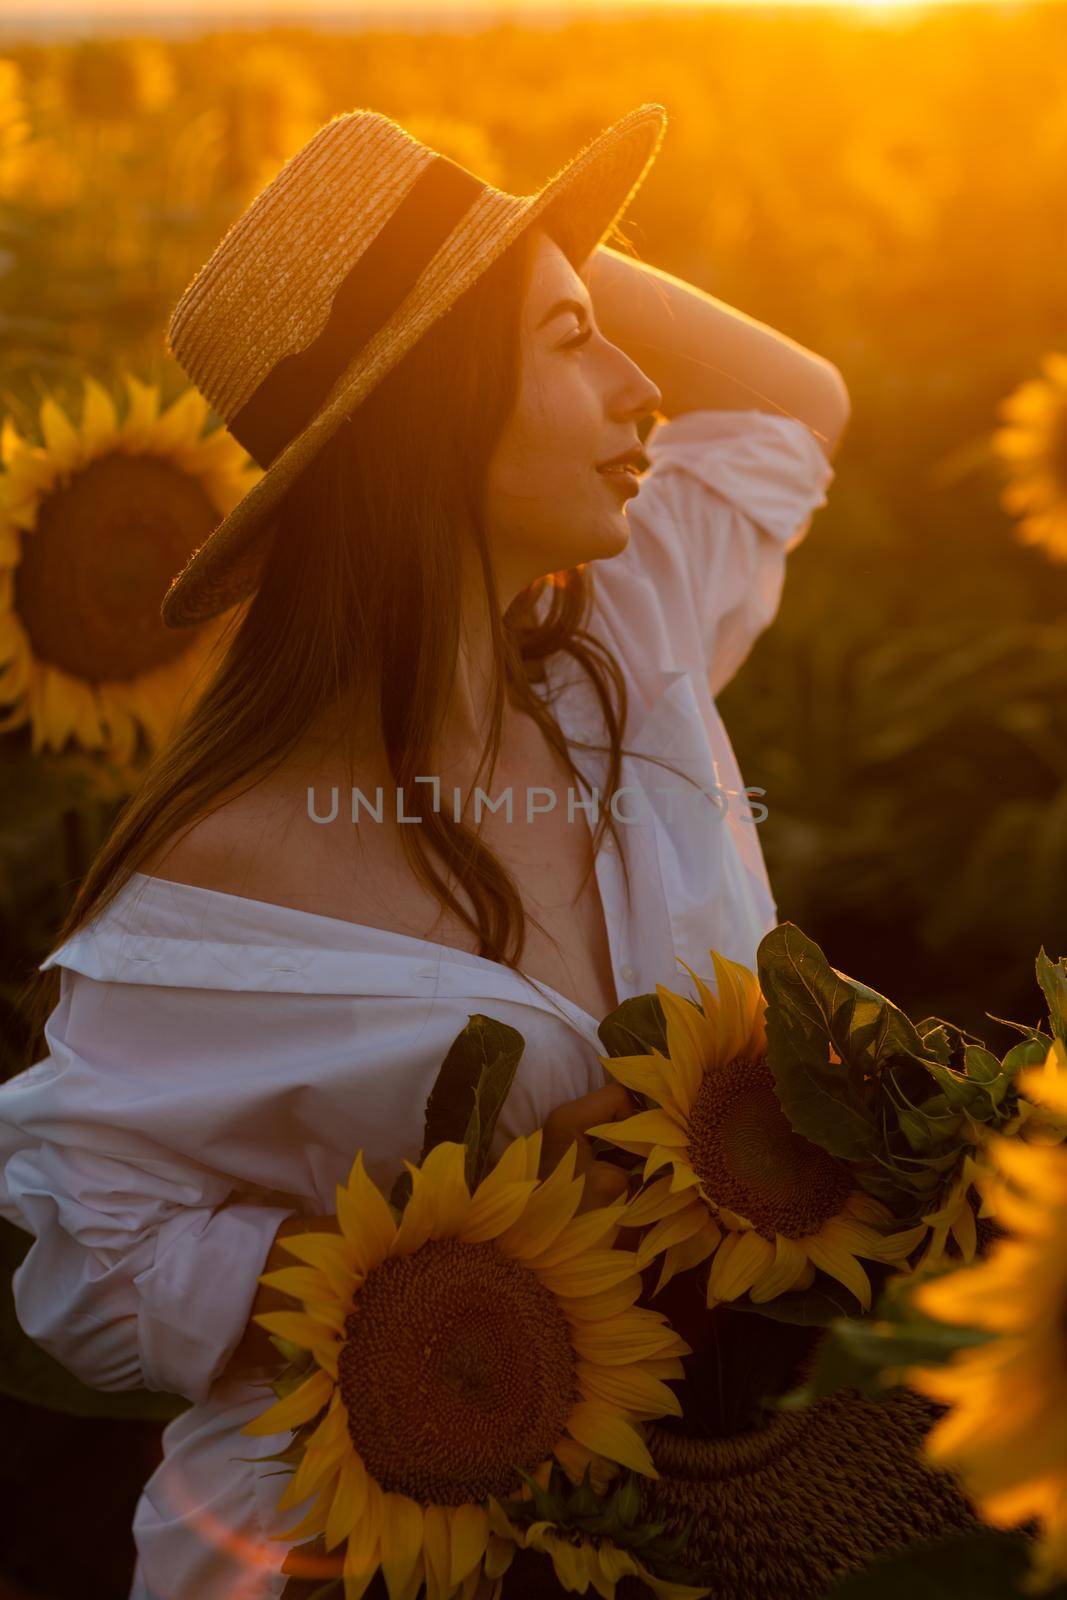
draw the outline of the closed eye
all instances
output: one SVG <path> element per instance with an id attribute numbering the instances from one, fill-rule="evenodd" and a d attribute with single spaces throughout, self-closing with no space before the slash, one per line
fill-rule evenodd
<path id="1" fill-rule="evenodd" d="M 563 349 L 573 349 L 585 344 L 592 337 L 592 330 L 591 326 L 587 326 L 585 330 L 577 336 L 562 346 Z"/>

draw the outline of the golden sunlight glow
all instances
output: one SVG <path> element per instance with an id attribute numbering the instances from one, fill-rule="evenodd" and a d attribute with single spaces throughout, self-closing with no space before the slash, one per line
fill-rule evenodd
<path id="1" fill-rule="evenodd" d="M 34 33 L 51 18 L 76 18 L 90 24 L 82 32 L 111 31 L 107 24 L 112 16 L 134 19 L 205 17 L 228 23 L 240 20 L 269 20 L 277 14 L 290 19 L 328 17 L 375 24 L 379 20 L 423 18 L 429 26 L 469 18 L 513 22 L 545 12 L 555 19 L 568 16 L 589 16 L 605 19 L 629 12 L 646 15 L 653 12 L 697 11 L 730 6 L 740 9 L 770 5 L 814 9 L 859 11 L 874 18 L 918 13 L 949 4 L 967 4 L 971 0 L 182 0 L 129 0 L 87 8 L 84 0 L 38 0 L 36 7 L 13 5 L 10 13 L 25 25 L 17 31 Z M 0 34 L 16 32 L 13 22 L 0 25 Z"/>

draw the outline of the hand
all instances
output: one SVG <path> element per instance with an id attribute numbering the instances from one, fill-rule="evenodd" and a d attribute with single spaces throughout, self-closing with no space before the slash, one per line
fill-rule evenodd
<path id="1" fill-rule="evenodd" d="M 577 1140 L 576 1174 L 585 1174 L 585 1184 L 578 1212 L 609 1204 L 625 1193 L 628 1186 L 628 1174 L 617 1165 L 594 1158 L 592 1144 L 584 1130 L 601 1122 L 623 1120 L 641 1108 L 625 1087 L 617 1083 L 612 1083 L 579 1098 L 562 1103 L 552 1110 L 544 1123 L 540 1168 L 540 1177 L 547 1177 L 571 1145 Z"/>

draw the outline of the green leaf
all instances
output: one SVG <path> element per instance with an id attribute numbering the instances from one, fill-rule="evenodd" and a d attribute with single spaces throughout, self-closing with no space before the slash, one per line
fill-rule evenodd
<path id="1" fill-rule="evenodd" d="M 1042 945 L 1036 959 L 1036 970 L 1037 980 L 1045 996 L 1049 1009 L 1050 1024 L 1053 1034 L 1067 1043 L 1067 958 L 1061 957 L 1054 963 L 1048 959 Z"/>
<path id="2" fill-rule="evenodd" d="M 909 1600 L 1012 1600 L 1027 1593 L 1021 1585 L 1030 1565 L 1030 1543 L 1023 1534 L 988 1529 L 947 1540 L 918 1544 L 880 1560 L 862 1572 L 850 1574 L 827 1590 L 822 1600 L 899 1600 L 906 1595 Z M 1067 1600 L 1067 1583 L 1042 1591 L 1042 1600 Z"/>
<path id="3" fill-rule="evenodd" d="M 652 993 L 629 998 L 624 1001 L 599 1024 L 598 1035 L 604 1045 L 604 1053 L 613 1057 L 651 1053 L 654 1048 L 666 1055 L 668 1051 L 666 1025 L 662 1004 L 657 993 Z"/>
<path id="4" fill-rule="evenodd" d="M 946 1065 L 951 1063 L 952 1047 L 948 1028 L 941 1019 L 934 1017 L 927 1017 L 916 1024 L 916 1031 L 922 1041 L 923 1048 L 928 1056 L 935 1056 Z"/>
<path id="5" fill-rule="evenodd" d="M 33 1242 L 33 1237 L 0 1218 L 0 1347 L 4 1352 L 0 1370 L 0 1391 L 25 1403 L 88 1418 L 114 1418 L 166 1422 L 183 1413 L 191 1404 L 186 1398 L 162 1392 L 137 1389 L 112 1392 L 97 1390 L 84 1384 L 25 1334 L 17 1319 L 10 1279 Z"/>
<path id="6" fill-rule="evenodd" d="M 968 1075 L 982 1085 L 994 1108 L 999 1106 L 1011 1083 L 1012 1075 L 1010 1071 L 1006 1071 L 993 1053 L 976 1046 L 968 1046 L 965 1055 L 965 1069 Z"/>
<path id="7" fill-rule="evenodd" d="M 479 1182 L 488 1165 L 490 1149 L 499 1113 L 508 1095 L 526 1043 L 521 1032 L 489 1016 L 475 1013 L 456 1037 L 444 1060 L 426 1104 L 422 1161 L 437 1144 L 451 1140 L 467 1145 L 467 1180 L 471 1189 Z"/>
<path id="8" fill-rule="evenodd" d="M 1021 1034 L 1025 1039 L 1035 1042 L 1044 1042 L 1046 1053 L 1053 1043 L 1052 1039 L 1040 1030 L 1032 1026 L 1018 1023 L 1010 1019 L 997 1017 L 990 1013 L 985 1013 L 992 1020 Z"/>
<path id="9" fill-rule="evenodd" d="M 988 1120 L 992 1110 L 992 1102 L 984 1084 L 936 1061 L 928 1063 L 928 1067 L 949 1104 L 982 1121 Z"/>
<path id="10" fill-rule="evenodd" d="M 1052 1042 L 1042 1037 L 1022 1041 L 1007 1052 L 1001 1064 L 1002 1070 L 1012 1078 L 1020 1071 L 1028 1067 L 1044 1065 Z"/>
<path id="11" fill-rule="evenodd" d="M 775 1409 L 797 1410 L 840 1388 L 855 1388 L 869 1394 L 881 1395 L 888 1386 L 898 1386 L 899 1379 L 886 1380 L 885 1374 L 912 1365 L 942 1365 L 958 1351 L 983 1345 L 995 1336 L 987 1330 L 942 1322 L 920 1311 L 910 1300 L 910 1291 L 920 1280 L 924 1282 L 956 1270 L 956 1263 L 948 1262 L 913 1279 L 887 1275 L 870 1315 L 839 1318 L 829 1324 L 805 1383 L 776 1400 Z"/>
<path id="12" fill-rule="evenodd" d="M 767 1003 L 766 1018 L 768 1061 L 782 1109 L 794 1130 L 843 1159 L 858 1160 L 881 1145 L 881 1126 L 875 1107 L 877 1078 L 886 1061 L 922 1048 L 920 1040 L 911 1024 L 882 997 L 831 969 L 819 947 L 790 922 L 769 931 L 756 950 L 760 984 Z M 842 1063 L 828 1061 L 828 1045 L 832 1045 Z"/>
<path id="13" fill-rule="evenodd" d="M 817 1273 L 816 1280 L 808 1289 L 792 1291 L 765 1302 L 753 1302 L 744 1297 L 729 1302 L 729 1310 L 754 1314 L 780 1322 L 808 1326 L 829 1326 L 842 1317 L 854 1317 L 860 1314 L 861 1308 L 855 1296 L 842 1284 L 822 1273 Z"/>

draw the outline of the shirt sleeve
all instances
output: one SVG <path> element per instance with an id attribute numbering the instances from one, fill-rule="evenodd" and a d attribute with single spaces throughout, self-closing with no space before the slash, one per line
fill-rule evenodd
<path id="1" fill-rule="evenodd" d="M 628 510 L 633 556 L 658 597 L 667 633 L 678 650 L 682 635 L 706 673 L 713 695 L 730 681 L 778 610 L 783 589 L 786 557 L 805 537 L 809 517 L 826 503 L 826 491 L 836 474 L 813 432 L 802 421 L 756 410 L 734 411 L 708 409 L 682 413 L 656 426 L 644 447 L 650 465 Z"/>
<path id="2" fill-rule="evenodd" d="M 124 1109 L 152 1092 L 150 1071 L 134 1092 L 128 1037 L 123 1035 L 123 984 L 100 983 L 62 968 L 62 995 L 45 1028 L 50 1055 L 0 1087 L 0 1213 L 35 1238 L 11 1280 L 16 1314 L 24 1331 L 87 1385 L 106 1391 L 144 1387 L 203 1401 L 246 1329 L 260 1276 L 279 1224 L 298 1209 L 243 1196 L 227 1178 L 140 1137 L 123 1123 Z"/>

